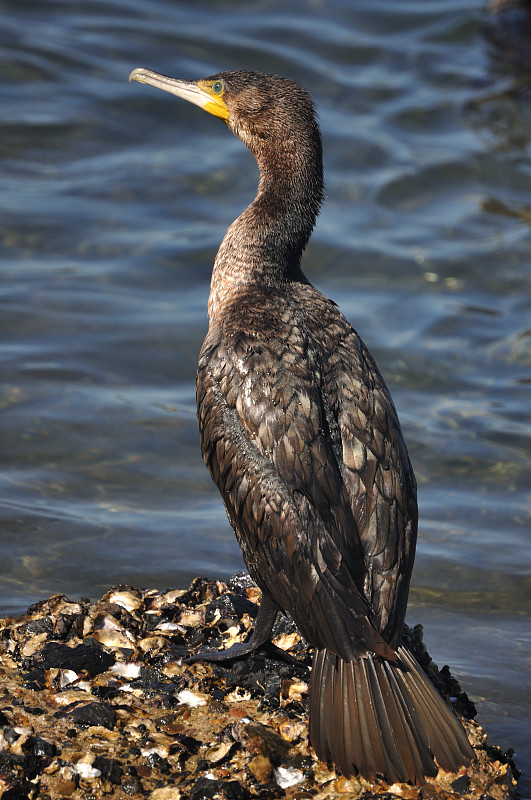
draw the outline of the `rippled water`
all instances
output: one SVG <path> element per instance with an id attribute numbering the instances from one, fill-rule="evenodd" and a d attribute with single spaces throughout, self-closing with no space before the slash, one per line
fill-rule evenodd
<path id="1" fill-rule="evenodd" d="M 506 74 L 481 34 L 486 12 L 479 1 L 279 0 L 196 2 L 117 0 L 91 2 L 27 2 L 0 2 L 1 96 L 0 175 L 3 211 L 0 218 L 1 328 L 0 614 L 20 612 L 29 603 L 57 592 L 97 597 L 112 583 L 182 587 L 196 573 L 225 577 L 242 567 L 239 552 L 200 456 L 194 400 L 195 362 L 206 328 L 206 304 L 212 259 L 226 228 L 253 196 L 257 175 L 252 157 L 219 121 L 163 93 L 126 81 L 131 68 L 142 65 L 189 79 L 236 67 L 275 72 L 300 80 L 310 89 L 319 107 L 324 138 L 327 201 L 304 261 L 309 278 L 339 303 L 372 350 L 393 392 L 419 482 L 421 532 L 408 619 L 424 622 L 429 649 L 437 660 L 450 663 L 475 700 L 493 741 L 516 748 L 519 765 L 530 774 L 531 473 L 530 108 L 520 77 Z"/>

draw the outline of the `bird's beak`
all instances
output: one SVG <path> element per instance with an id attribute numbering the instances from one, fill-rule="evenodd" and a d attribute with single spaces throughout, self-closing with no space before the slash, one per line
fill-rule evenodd
<path id="1" fill-rule="evenodd" d="M 225 120 L 229 119 L 230 113 L 221 96 L 213 94 L 210 81 L 189 82 L 183 81 L 160 74 L 145 68 L 137 68 L 130 73 L 129 81 L 135 81 L 153 86 L 175 95 L 201 107 L 208 112 Z"/>

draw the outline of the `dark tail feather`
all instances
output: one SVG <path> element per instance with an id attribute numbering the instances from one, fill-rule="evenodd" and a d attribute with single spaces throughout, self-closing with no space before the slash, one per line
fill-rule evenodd
<path id="1" fill-rule="evenodd" d="M 398 650 L 399 660 L 396 664 L 370 655 L 353 662 L 345 662 L 326 649 L 315 651 L 310 688 L 310 739 L 319 759 L 333 761 L 346 777 L 358 773 L 369 779 L 381 774 L 388 783 L 409 781 L 421 785 L 427 776 L 435 776 L 438 770 L 433 758 L 444 771 L 453 772 L 473 758 L 474 754 L 462 726 L 408 650 L 401 646 Z"/>

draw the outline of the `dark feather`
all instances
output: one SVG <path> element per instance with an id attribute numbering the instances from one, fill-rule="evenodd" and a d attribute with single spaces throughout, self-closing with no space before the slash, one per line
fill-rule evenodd
<path id="1" fill-rule="evenodd" d="M 328 651 L 316 650 L 310 688 L 310 738 L 320 758 L 333 760 L 345 775 L 360 772 L 368 778 L 385 775 L 389 783 L 407 781 L 422 785 L 426 777 L 437 775 L 437 765 L 447 771 L 456 771 L 461 764 L 473 758 L 473 752 L 460 723 L 430 682 L 410 652 L 400 646 L 399 651 L 400 662 L 396 664 L 371 656 L 346 663 Z M 339 703 L 338 692 L 344 701 Z"/>

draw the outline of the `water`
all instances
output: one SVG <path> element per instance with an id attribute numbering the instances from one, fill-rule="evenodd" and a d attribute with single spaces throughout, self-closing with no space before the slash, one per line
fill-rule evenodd
<path id="1" fill-rule="evenodd" d="M 501 73 L 481 34 L 485 13 L 479 1 L 259 0 L 253 3 L 114 0 L 89 3 L 26 1 L 0 2 L 1 94 L 0 175 L 3 209 L 0 221 L 2 415 L 1 428 L 0 614 L 15 613 L 53 593 L 97 597 L 112 584 L 183 587 L 196 573 L 224 577 L 242 567 L 241 557 L 199 452 L 194 393 L 195 364 L 206 327 L 206 304 L 212 259 L 226 228 L 253 196 L 257 175 L 252 157 L 218 120 L 163 93 L 126 81 L 131 68 L 143 65 L 187 79 L 238 66 L 285 74 L 306 84 L 319 106 L 324 139 L 327 201 L 304 261 L 310 279 L 338 302 L 369 345 L 392 389 L 419 482 L 421 531 L 408 620 L 424 622 L 429 649 L 438 662 L 449 662 L 477 704 L 492 741 L 515 749 L 524 775 L 522 794 L 530 798 L 531 527 L 530 126 L 529 94 L 512 92 L 513 78 Z"/>

